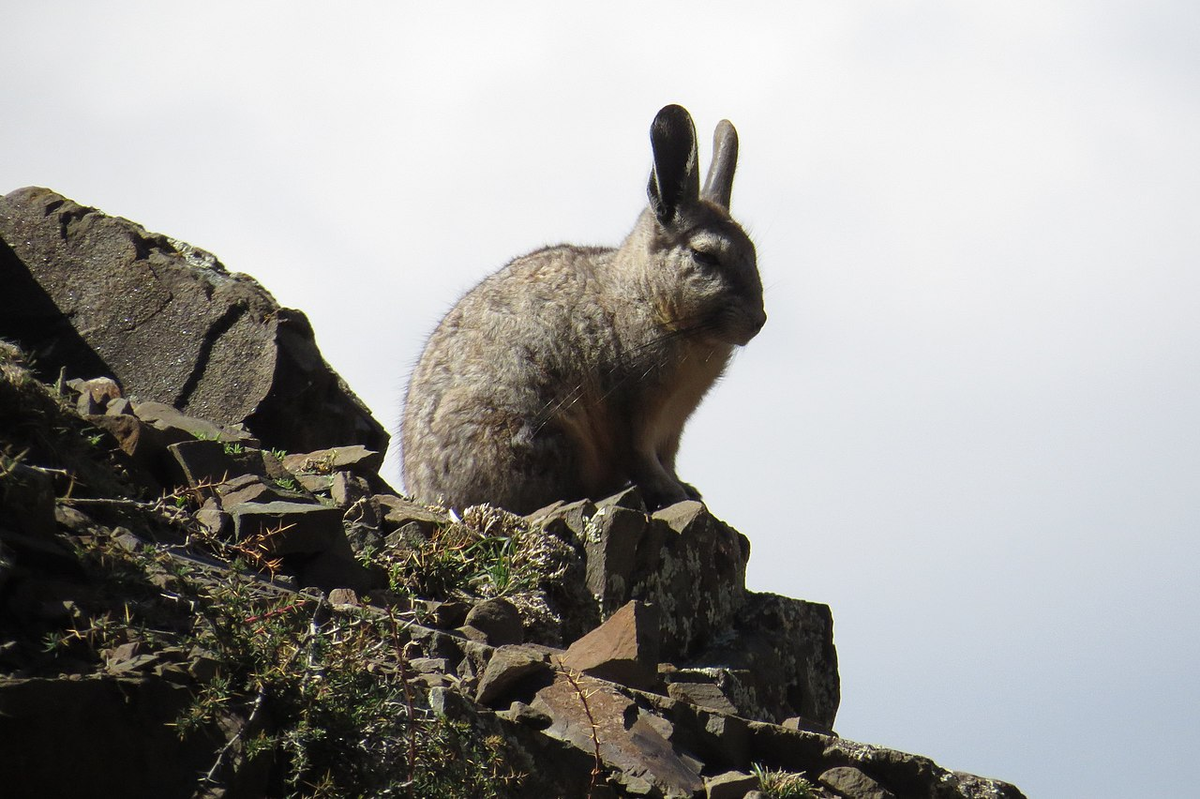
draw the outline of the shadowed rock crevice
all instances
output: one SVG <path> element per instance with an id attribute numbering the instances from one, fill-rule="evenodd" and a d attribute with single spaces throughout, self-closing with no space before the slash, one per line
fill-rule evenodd
<path id="1" fill-rule="evenodd" d="M 235 303 L 227 308 L 210 328 L 202 340 L 193 370 L 181 388 L 174 404 L 182 408 L 187 408 L 209 365 L 213 349 L 245 313 L 246 309 L 244 305 Z"/>
<path id="2" fill-rule="evenodd" d="M 33 368 L 42 380 L 52 381 L 69 365 L 81 374 L 97 375 L 109 374 L 113 371 L 72 325 L 71 319 L 60 311 L 50 296 L 0 234 L 0 282 L 5 287 L 0 293 L 0 337 L 19 342 L 33 360 Z"/>

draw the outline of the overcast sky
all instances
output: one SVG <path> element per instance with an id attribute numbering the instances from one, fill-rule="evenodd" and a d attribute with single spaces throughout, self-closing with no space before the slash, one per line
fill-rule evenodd
<path id="1" fill-rule="evenodd" d="M 679 458 L 680 475 L 703 490 L 712 510 L 751 538 L 750 587 L 831 604 L 843 679 L 841 735 L 929 755 L 944 766 L 1012 780 L 1032 797 L 1180 796 L 1200 745 L 1200 423 L 1200 6 L 1190 2 L 876 2 L 501 4 L 259 2 L 6 2 L 0 24 L 0 192 L 37 184 L 209 250 L 311 317 L 323 353 L 389 428 L 397 426 L 405 380 L 427 334 L 460 294 L 511 257 L 546 243 L 618 244 L 645 202 L 649 124 L 659 106 L 676 101 L 694 112 L 706 162 L 713 125 L 728 116 L 741 132 L 742 154 L 731 208 L 757 242 L 769 320 L 690 423 Z"/>

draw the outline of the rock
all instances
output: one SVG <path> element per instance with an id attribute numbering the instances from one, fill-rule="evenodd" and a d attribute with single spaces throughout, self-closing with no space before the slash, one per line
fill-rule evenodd
<path id="1" fill-rule="evenodd" d="M 786 729 L 780 726 L 764 722 L 750 721 L 746 724 L 747 730 L 748 751 L 752 752 L 757 761 L 778 768 L 786 768 L 793 771 L 820 771 L 837 763 L 825 763 L 824 758 L 826 745 L 832 740 L 829 736 Z"/>
<path id="2" fill-rule="evenodd" d="M 279 307 L 269 293 L 250 277 L 229 273 L 213 255 L 78 204 L 42 187 L 15 190 L 0 200 L 0 266 L 5 276 L 5 291 L 0 294 L 0 337 L 13 339 L 34 355 L 44 380 L 53 380 L 64 367 L 69 378 L 111 374 L 130 394 L 171 405 L 193 415 L 226 424 L 241 423 L 270 446 L 300 451 L 357 443 L 383 453 L 389 440 L 385 430 L 322 359 L 305 315 Z"/>
<path id="3" fill-rule="evenodd" d="M 86 568 L 76 553 L 63 542 L 56 538 L 37 535 L 27 535 L 0 525 L 0 539 L 6 546 L 10 563 L 25 567 L 42 569 L 63 575 L 72 580 L 86 580 Z"/>
<path id="4" fill-rule="evenodd" d="M 733 622 L 745 599 L 745 571 L 749 550 L 748 541 L 736 531 L 713 518 L 700 502 L 684 501 L 656 512 L 639 549 L 631 596 L 659 606 L 663 623 L 662 657 L 669 660 L 684 659 L 705 647 L 711 639 L 733 627 Z"/>
<path id="5" fill-rule="evenodd" d="M 196 521 L 206 529 L 212 535 L 222 539 L 232 531 L 232 521 L 230 515 L 222 510 L 215 501 L 210 499 L 199 509 L 193 514 Z"/>
<path id="6" fill-rule="evenodd" d="M 757 676 L 746 670 L 729 668 L 722 666 L 674 668 L 663 675 L 668 684 L 668 694 L 675 698 L 725 713 L 733 713 L 747 718 L 762 719 L 770 715 L 759 702 L 756 689 Z"/>
<path id="7" fill-rule="evenodd" d="M 234 537 L 240 544 L 252 540 L 261 541 L 266 554 L 273 556 L 302 553 L 313 554 L 335 549 L 346 557 L 352 559 L 341 523 L 341 513 L 338 509 L 315 504 L 284 502 L 252 503 L 248 502 L 225 508 L 234 521 Z"/>
<path id="8" fill-rule="evenodd" d="M 697 715 L 697 724 L 693 727 L 699 739 L 696 751 L 705 757 L 706 762 L 719 766 L 729 766 L 746 767 L 752 765 L 751 753 L 749 747 L 749 738 L 748 723 L 743 718 L 717 713 L 702 712 Z"/>
<path id="9" fill-rule="evenodd" d="M 264 503 L 282 501 L 288 502 L 303 501 L 307 498 L 298 492 L 281 489 L 277 484 L 267 482 L 261 477 L 251 474 L 244 474 L 224 481 L 216 486 L 216 492 L 223 506 L 231 507 L 248 502 Z"/>
<path id="10" fill-rule="evenodd" d="M 361 606 L 355 590 L 348 588 L 335 588 L 329 592 L 328 598 L 330 603 L 335 609 L 344 610 Z"/>
<path id="11" fill-rule="evenodd" d="M 530 706 L 545 713 L 554 721 L 543 733 L 587 753 L 593 753 L 598 745 L 603 763 L 614 769 L 626 793 L 637 790 L 640 781 L 670 797 L 691 796 L 703 791 L 703 781 L 697 771 L 680 757 L 670 742 L 650 724 L 638 716 L 627 728 L 625 719 L 636 709 L 634 703 L 611 684 L 583 675 L 571 678 L 560 672 L 552 684 L 539 691 Z"/>
<path id="12" fill-rule="evenodd" d="M 687 501 L 665 508 L 649 517 L 636 509 L 641 500 L 636 492 L 628 491 L 595 504 L 585 501 L 550 506 L 526 517 L 534 524 L 583 550 L 586 562 L 586 588 L 595 598 L 594 606 L 604 617 L 633 598 L 656 606 L 660 612 L 661 656 L 664 660 L 687 660 L 731 629 L 745 599 L 744 577 L 749 548 L 747 540 L 733 529 L 714 519 L 700 502 Z M 573 602 L 560 609 L 565 613 L 585 609 Z M 564 617 L 564 627 L 581 626 L 578 619 Z M 572 586 L 563 585 L 567 597 L 573 596 Z"/>
<path id="13" fill-rule="evenodd" d="M 65 504 L 58 504 L 55 508 L 55 518 L 57 523 L 71 533 L 77 535 L 84 535 L 89 534 L 93 531 L 95 523 L 91 517 L 75 508 Z"/>
<path id="14" fill-rule="evenodd" d="M 140 642 L 133 641 L 101 650 L 100 654 L 104 661 L 104 670 L 110 674 L 127 674 L 154 665 L 158 658 L 157 654 L 144 652 L 144 648 Z"/>
<path id="15" fill-rule="evenodd" d="M 127 552 L 137 552 L 145 546 L 146 541 L 138 536 L 129 529 L 122 526 L 111 527 L 111 535 L 112 541 Z"/>
<path id="16" fill-rule="evenodd" d="M 831 730 L 825 725 L 813 722 L 798 716 L 793 716 L 783 720 L 779 725 L 787 729 L 826 734 L 830 734 Z"/>
<path id="17" fill-rule="evenodd" d="M 629 602 L 605 622 L 572 644 L 561 659 L 563 667 L 632 687 L 650 690 L 657 684 L 659 618 L 655 608 L 640 602 Z"/>
<path id="18" fill-rule="evenodd" d="M 182 482 L 191 487 L 211 486 L 224 482 L 237 474 L 237 469 L 225 450 L 225 444 L 215 440 L 191 440 L 169 445 L 167 449 L 178 465 L 178 476 L 182 478 Z"/>
<path id="19" fill-rule="evenodd" d="M 857 770 L 897 797 L 928 797 L 938 799 L 1023 799 L 1023 795 L 1016 787 L 1004 782 L 979 777 L 958 775 L 939 766 L 927 757 L 904 753 L 882 747 L 863 744 L 832 736 L 786 729 L 781 726 L 751 721 L 748 725 L 750 750 L 758 763 L 795 772 L 824 774 L 832 768 L 847 767 Z"/>
<path id="20" fill-rule="evenodd" d="M 730 715 L 738 715 L 738 709 L 715 683 L 671 682 L 667 687 L 669 696 L 674 699 Z"/>
<path id="21" fill-rule="evenodd" d="M 471 686 L 476 686 L 495 650 L 484 642 L 473 638 L 465 637 L 460 641 L 454 641 L 458 656 L 454 659 L 456 664 L 455 672 L 465 688 L 464 694 L 469 694 Z M 454 640 L 447 636 L 447 640 Z"/>
<path id="22" fill-rule="evenodd" d="M 640 541 L 649 521 L 644 512 L 624 507 L 613 502 L 599 505 L 585 528 L 586 534 L 584 544 L 587 560 L 587 587 L 599 599 L 601 616 L 608 616 L 628 601 Z"/>
<path id="23" fill-rule="evenodd" d="M 107 376 L 88 380 L 77 379 L 68 381 L 67 385 L 79 393 L 77 408 L 79 415 L 84 416 L 105 413 L 111 401 L 122 398 L 122 393 L 118 383 Z"/>
<path id="24" fill-rule="evenodd" d="M 283 465 L 291 472 L 297 474 L 305 473 L 328 474 L 342 470 L 347 470 L 362 475 L 376 475 L 383 464 L 384 452 L 372 450 L 362 445 L 348 445 L 303 453 L 289 454 L 283 458 Z"/>
<path id="25" fill-rule="evenodd" d="M 297 483 L 307 491 L 314 494 L 328 494 L 331 489 L 334 477 L 333 475 L 318 474 L 300 474 L 293 476 Z"/>
<path id="26" fill-rule="evenodd" d="M 154 427 L 131 414 L 110 414 L 115 404 L 110 404 L 104 415 L 91 415 L 86 417 L 89 423 L 111 435 L 121 450 L 161 488 L 177 482 L 180 474 L 178 463 L 167 450 L 168 445 L 192 439 L 186 433 L 176 430 L 164 430 Z"/>
<path id="27" fill-rule="evenodd" d="M 335 505 L 343 509 L 348 508 L 363 499 L 369 496 L 369 487 L 366 480 L 343 471 L 338 471 L 333 474 L 328 490 Z M 372 522 L 377 525 L 379 520 L 373 517 Z"/>
<path id="28" fill-rule="evenodd" d="M 105 409 L 105 416 L 132 416 L 133 412 L 132 403 L 127 399 L 123 397 L 119 397 L 109 401 Z"/>
<path id="29" fill-rule="evenodd" d="M 360 558 L 373 553 L 378 553 L 384 549 L 385 543 L 384 537 L 375 526 L 361 523 L 353 515 L 354 510 L 360 508 L 362 504 L 355 504 L 343 517 L 345 532 L 348 541 L 356 557 Z"/>
<path id="30" fill-rule="evenodd" d="M 391 494 L 377 494 L 373 497 L 380 505 L 384 513 L 382 521 L 387 531 L 396 531 L 409 527 L 409 533 L 415 533 L 427 539 L 437 527 L 450 523 L 447 514 L 433 511 L 422 505 Z M 395 542 L 389 540 L 389 544 L 394 546 Z"/>
<path id="31" fill-rule="evenodd" d="M 519 695 L 524 695 L 526 699 L 531 698 L 535 691 L 552 681 L 553 675 L 549 649 L 534 645 L 514 644 L 501 646 L 493 653 L 480 679 L 476 693 L 476 701 L 482 705 L 494 707 L 507 706 Z"/>
<path id="32" fill-rule="evenodd" d="M 464 602 L 451 600 L 442 602 L 430 601 L 427 606 L 430 612 L 433 625 L 439 629 L 452 629 L 462 626 L 465 622 L 467 615 L 471 611 L 471 606 Z"/>
<path id="33" fill-rule="evenodd" d="M 640 491 L 636 486 L 632 486 L 620 492 L 596 502 L 597 511 L 612 507 L 633 510 L 643 514 L 648 514 L 647 507 Z"/>
<path id="34" fill-rule="evenodd" d="M 183 741 L 168 728 L 191 701 L 193 689 L 150 677 L 95 677 L 81 680 L 0 678 L 0 740 L 5 741 L 5 756 L 0 759 L 0 775 L 6 796 L 94 797 L 99 796 L 141 797 L 192 796 L 196 786 L 196 775 L 206 772 L 213 763 L 211 740 L 202 735 Z M 239 795 L 262 795 L 262 786 L 241 785 Z M 69 769 L 63 766 L 63 753 L 71 752 Z"/>
<path id="35" fill-rule="evenodd" d="M 3 476 L 3 482 L 0 486 L 0 525 L 7 525 L 16 531 L 35 538 L 50 539 L 56 531 L 54 482 L 49 474 L 18 462 L 6 463 L 0 461 L 0 472 Z"/>
<path id="36" fill-rule="evenodd" d="M 498 711 L 496 715 L 500 718 L 538 730 L 543 730 L 552 724 L 552 720 L 545 712 L 539 711 L 520 701 L 514 701 L 507 710 Z"/>
<path id="37" fill-rule="evenodd" d="M 749 792 L 757 790 L 759 786 L 758 779 L 752 774 L 739 771 L 730 771 L 705 779 L 705 789 L 707 799 L 743 799 Z"/>
<path id="38" fill-rule="evenodd" d="M 810 725 L 827 732 L 832 728 L 840 701 L 840 683 L 833 637 L 832 615 L 828 606 L 764 593 L 749 593 L 733 625 L 737 634 L 698 655 L 694 661 L 739 670 L 751 676 L 755 698 L 760 710 L 753 715 L 761 720 L 778 721 L 794 716 L 803 717 Z"/>
<path id="39" fill-rule="evenodd" d="M 446 688 L 434 688 L 429 691 L 428 701 L 430 709 L 439 716 L 444 717 L 452 721 L 468 722 L 475 718 L 477 711 L 477 707 L 470 699 L 459 692 Z"/>
<path id="40" fill-rule="evenodd" d="M 445 658 L 438 658 L 421 657 L 409 659 L 407 662 L 410 669 L 414 672 L 420 674 L 427 674 L 432 673 L 445 674 L 449 669 L 448 660 Z"/>
<path id="41" fill-rule="evenodd" d="M 279 457 L 273 451 L 252 447 L 246 447 L 242 452 L 233 454 L 234 460 L 248 473 L 260 475 L 281 488 L 283 484 L 294 480 L 294 476 L 284 467 Z M 300 486 L 294 486 L 285 490 L 294 491 L 309 496 Z"/>
<path id="42" fill-rule="evenodd" d="M 485 642 L 492 646 L 501 646 L 507 644 L 518 644 L 524 641 L 524 633 L 520 613 L 510 601 L 501 597 L 497 597 L 477 603 L 466 615 L 464 626 L 482 632 Z"/>
<path id="43" fill-rule="evenodd" d="M 560 587 L 561 597 L 552 605 L 562 616 L 564 629 L 591 629 L 581 614 L 598 611 L 603 617 L 633 598 L 656 606 L 660 612 L 661 656 L 663 660 L 687 660 L 730 631 L 745 600 L 744 576 L 749 547 L 746 538 L 712 517 L 700 502 L 689 501 L 670 506 L 649 517 L 635 508 L 641 501 L 636 492 L 627 491 L 594 504 L 589 501 L 557 503 L 525 517 L 532 524 L 582 550 L 586 563 L 585 586 L 578 586 L 564 575 Z M 582 587 L 595 598 L 590 602 L 578 602 Z"/>
<path id="44" fill-rule="evenodd" d="M 586 528 L 588 521 L 596 514 L 596 506 L 589 500 L 579 500 L 571 503 L 557 502 L 524 517 L 530 522 L 540 526 L 564 540 L 582 542 L 587 538 Z"/>
<path id="45" fill-rule="evenodd" d="M 289 501 L 310 502 L 312 495 L 297 486 L 294 490 L 281 488 L 291 479 L 272 454 L 241 444 L 211 440 L 188 440 L 168 445 L 167 451 L 174 461 L 175 467 L 170 479 L 176 484 L 181 482 L 193 488 L 209 489 L 228 484 L 233 492 L 246 492 L 233 500 L 223 499 L 223 504 L 231 505 L 243 501 L 266 502 L 272 499 Z"/>
<path id="46" fill-rule="evenodd" d="M 344 589 L 357 593 L 366 593 L 376 588 L 386 585 L 386 576 L 377 574 L 354 559 L 344 538 L 331 549 L 325 550 L 305 559 L 295 570 L 300 587 L 316 587 L 326 592 Z"/>
<path id="47" fill-rule="evenodd" d="M 962 799 L 1024 799 L 1024 795 L 1016 786 L 1002 781 L 960 772 L 950 772 L 942 777 L 942 784 L 948 786 L 953 792 L 952 796 L 962 797 Z"/>
<path id="48" fill-rule="evenodd" d="M 856 768 L 843 766 L 830 769 L 821 774 L 819 778 L 820 782 L 848 799 L 896 799 L 895 794 L 888 790 Z"/>
<path id="49" fill-rule="evenodd" d="M 160 430 L 182 434 L 181 440 L 197 439 L 240 444 L 257 447 L 260 443 L 239 424 L 227 425 L 215 423 L 206 419 L 188 415 L 165 403 L 154 401 L 146 401 L 133 404 L 134 415 Z"/>

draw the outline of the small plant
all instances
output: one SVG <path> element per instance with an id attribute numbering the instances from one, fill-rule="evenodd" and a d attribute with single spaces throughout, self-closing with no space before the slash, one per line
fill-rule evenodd
<path id="1" fill-rule="evenodd" d="M 224 440 L 222 432 L 193 431 L 192 435 L 198 440 L 205 441 L 214 441 L 222 443 L 225 454 L 230 455 L 236 455 L 241 454 L 245 451 L 245 447 L 241 442 Z"/>
<path id="2" fill-rule="evenodd" d="M 425 597 L 445 597 L 456 592 L 488 597 L 505 595 L 529 587 L 533 578 L 528 564 L 521 561 L 521 550 L 517 536 L 497 529 L 497 534 L 490 535 L 461 523 L 450 523 L 437 528 L 428 538 L 411 544 L 412 548 L 379 554 L 382 564 L 388 572 L 392 589 Z"/>
<path id="3" fill-rule="evenodd" d="M 762 792 L 773 799 L 811 799 L 815 796 L 816 786 L 801 774 L 779 770 L 769 769 L 760 763 L 756 763 L 751 766 L 751 771 L 758 779 Z"/>
<path id="4" fill-rule="evenodd" d="M 291 477 L 279 477 L 274 480 L 275 484 L 282 489 L 290 491 L 296 491 L 300 489 L 295 479 Z"/>
<path id="5" fill-rule="evenodd" d="M 467 547 L 463 552 L 463 558 L 474 566 L 468 583 L 485 595 L 501 596 L 522 583 L 514 568 L 514 557 L 516 553 L 515 539 L 510 536 L 488 536 Z"/>
<path id="6" fill-rule="evenodd" d="M 43 635 L 43 651 L 47 653 L 57 654 L 65 650 L 69 642 L 69 632 L 58 630 L 52 630 Z"/>
<path id="7" fill-rule="evenodd" d="M 299 473 L 310 474 L 319 474 L 326 475 L 331 474 L 335 471 L 337 463 L 337 450 L 329 450 L 325 454 L 318 458 L 309 457 L 304 459 L 299 468 Z"/>

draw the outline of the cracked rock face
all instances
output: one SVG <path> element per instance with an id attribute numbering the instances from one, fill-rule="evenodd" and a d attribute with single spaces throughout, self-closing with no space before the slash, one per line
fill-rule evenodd
<path id="1" fill-rule="evenodd" d="M 248 276 L 228 272 L 216 258 L 189 245 L 147 231 L 139 225 L 78 204 L 47 189 L 25 187 L 0 198 L 0 320 L 0 336 L 15 340 L 35 357 L 44 379 L 55 379 L 63 366 L 69 377 L 115 376 L 127 395 L 165 403 L 192 415 L 225 424 L 241 423 L 270 446 L 299 451 L 359 443 L 381 453 L 387 448 L 387 433 L 321 358 L 305 315 L 279 306 L 264 288 Z"/>

